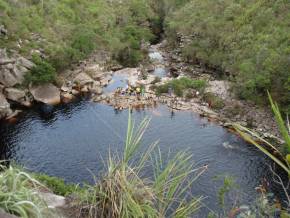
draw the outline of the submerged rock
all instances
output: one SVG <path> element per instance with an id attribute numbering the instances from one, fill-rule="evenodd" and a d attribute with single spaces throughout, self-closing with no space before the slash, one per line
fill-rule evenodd
<path id="1" fill-rule="evenodd" d="M 61 99 L 60 98 L 60 91 L 57 87 L 52 84 L 43 84 L 45 85 L 40 85 L 31 87 L 30 90 L 31 93 L 33 97 L 36 101 L 51 105 L 55 105 L 60 103 Z"/>

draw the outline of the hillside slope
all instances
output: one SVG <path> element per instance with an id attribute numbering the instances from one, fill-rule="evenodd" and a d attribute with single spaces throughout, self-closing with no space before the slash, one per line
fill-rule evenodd
<path id="1" fill-rule="evenodd" d="M 242 0 L 237 1 L 231 0 L 216 1 L 206 0 L 202 1 L 196 0 L 190 0 L 172 1 L 167 1 L 166 33 L 169 39 L 173 44 L 179 40 L 180 35 L 188 39 L 183 49 L 183 56 L 189 61 L 202 64 L 211 68 L 220 69 L 230 75 L 230 79 L 235 82 L 235 91 L 241 98 L 254 100 L 258 102 L 266 102 L 265 97 L 266 91 L 269 90 L 274 98 L 281 103 L 285 111 L 290 111 L 290 11 L 290 2 L 286 0 L 252 0 L 254 1 Z"/>
<path id="2" fill-rule="evenodd" d="M 29 56 L 33 52 L 46 54 L 48 60 L 57 70 L 61 70 L 67 67 L 71 64 L 83 59 L 96 49 L 105 49 L 111 52 L 112 56 L 123 64 L 129 66 L 136 65 L 143 57 L 141 49 L 141 42 L 153 40 L 154 36 L 150 28 L 158 18 L 151 5 L 151 1 L 141 0 L 107 1 L 103 0 L 98 1 L 92 0 L 65 0 L 61 1 L 49 0 L 44 1 L 38 0 L 0 0 L 0 26 L 3 25 L 6 31 L 5 36 L 0 38 L 0 46 L 12 49 L 15 49 L 25 56 Z"/>

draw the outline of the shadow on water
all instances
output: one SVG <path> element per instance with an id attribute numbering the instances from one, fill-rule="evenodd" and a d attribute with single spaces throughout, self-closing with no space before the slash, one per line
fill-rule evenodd
<path id="1" fill-rule="evenodd" d="M 64 178 L 68 182 L 80 183 L 85 182 L 94 182 L 91 172 L 98 175 L 104 170 L 104 165 L 109 149 L 120 153 L 123 147 L 128 116 L 128 111 L 115 111 L 112 107 L 83 100 L 77 102 L 52 108 L 38 107 L 23 114 L 16 124 L 0 123 L 0 151 L 1 159 L 9 159 L 21 164 L 34 171 Z M 235 177 L 241 191 L 248 194 L 242 196 L 241 201 L 247 203 L 253 201 L 256 195 L 255 189 L 264 178 L 270 179 L 271 175 L 268 166 L 269 160 L 254 148 L 226 130 L 191 112 L 174 112 L 162 105 L 155 108 L 133 111 L 133 117 L 138 123 L 146 116 L 153 117 L 143 140 L 144 147 L 158 140 L 160 148 L 166 159 L 180 151 L 187 150 L 193 155 L 193 160 L 197 166 L 208 165 L 208 170 L 195 182 L 191 191 L 195 195 L 207 196 L 206 202 L 209 207 L 216 208 L 218 184 L 213 181 L 214 176 L 227 174 Z M 280 190 L 275 187 L 271 187 L 273 192 L 279 196 Z"/>

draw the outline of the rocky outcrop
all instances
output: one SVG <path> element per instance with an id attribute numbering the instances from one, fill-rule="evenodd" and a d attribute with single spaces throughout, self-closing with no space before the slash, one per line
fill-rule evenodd
<path id="1" fill-rule="evenodd" d="M 79 87 L 82 93 L 83 92 L 91 92 L 95 94 L 102 94 L 102 87 L 100 86 L 104 86 L 108 84 L 108 82 L 105 84 L 99 81 L 97 81 L 91 78 L 88 74 L 84 73 L 80 73 L 75 77 L 73 81 L 75 85 Z M 106 82 L 108 80 L 107 78 Z"/>
<path id="2" fill-rule="evenodd" d="M 0 95 L 0 119 L 1 119 L 12 114 L 12 110 L 10 109 L 10 105 L 3 94 L 1 92 Z"/>
<path id="3" fill-rule="evenodd" d="M 95 82 L 94 81 L 88 74 L 84 73 L 82 73 L 78 74 L 74 79 L 73 82 L 78 85 L 82 87 L 83 86 L 87 85 L 91 85 Z"/>
<path id="4" fill-rule="evenodd" d="M 31 106 L 31 104 L 30 100 L 27 95 L 25 90 L 23 90 L 15 88 L 6 88 L 4 93 L 5 93 L 6 98 L 9 100 L 19 103 L 20 105 L 27 106 L 27 107 Z"/>
<path id="5" fill-rule="evenodd" d="M 34 86 L 30 87 L 30 92 L 35 100 L 46 104 L 53 105 L 59 104 L 61 101 L 60 96 L 60 92 L 59 88 L 58 88 L 52 84 L 46 84 L 42 85 Z"/>
<path id="6" fill-rule="evenodd" d="M 59 208 L 61 207 L 65 207 L 66 203 L 66 201 L 65 197 L 53 194 L 54 193 L 46 192 L 39 192 L 39 194 L 40 198 L 44 200 L 46 203 L 48 207 L 48 208 L 53 209 Z"/>
<path id="7" fill-rule="evenodd" d="M 30 61 L 28 60 L 23 57 L 8 57 L 7 53 L 5 49 L 0 49 L 0 83 L 1 83 L 6 87 L 12 87 L 16 85 L 17 84 L 21 84 L 23 83 L 25 74 L 27 73 L 29 69 L 30 69 L 35 65 Z"/>

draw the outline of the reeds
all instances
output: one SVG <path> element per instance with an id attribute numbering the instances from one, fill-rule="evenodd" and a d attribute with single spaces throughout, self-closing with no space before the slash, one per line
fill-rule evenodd
<path id="1" fill-rule="evenodd" d="M 24 172 L 19 169 L 12 166 L 7 167 L 1 166 L 0 179 L 0 208 L 8 213 L 13 214 L 20 217 L 27 218 L 39 218 L 44 217 L 44 214 L 48 215 L 48 209 L 46 204 L 39 196 L 38 188 L 42 185 L 34 179 L 28 174 Z"/>
<path id="2" fill-rule="evenodd" d="M 144 119 L 136 129 L 129 112 L 128 126 L 125 146 L 123 156 L 120 158 L 109 156 L 107 171 L 101 180 L 97 181 L 95 185 L 91 186 L 82 193 L 81 210 L 80 216 L 86 215 L 90 217 L 131 218 L 146 217 L 150 218 L 175 217 L 190 217 L 199 209 L 200 205 L 201 197 L 191 197 L 190 187 L 200 174 L 204 172 L 205 168 L 194 169 L 191 157 L 184 152 L 179 153 L 165 164 L 162 158 L 161 152 L 157 149 L 157 143 L 152 144 L 145 152 L 140 155 L 138 161 L 133 159 L 137 156 L 140 148 L 140 142 L 149 123 L 149 119 Z M 143 169 L 151 169 L 152 175 L 151 177 L 142 176 Z"/>
<path id="3" fill-rule="evenodd" d="M 279 109 L 278 105 L 274 102 L 269 93 L 268 94 L 268 95 L 272 110 L 274 114 L 277 125 L 278 125 L 279 129 L 284 141 L 283 147 L 281 148 L 266 140 L 253 131 L 247 128 L 237 124 L 232 125 L 234 126 L 234 127 L 241 136 L 247 141 L 254 145 L 265 154 L 269 157 L 283 169 L 290 177 L 290 138 L 289 131 L 290 131 L 285 124 Z M 258 141 L 262 142 L 260 143 L 256 142 Z"/>

